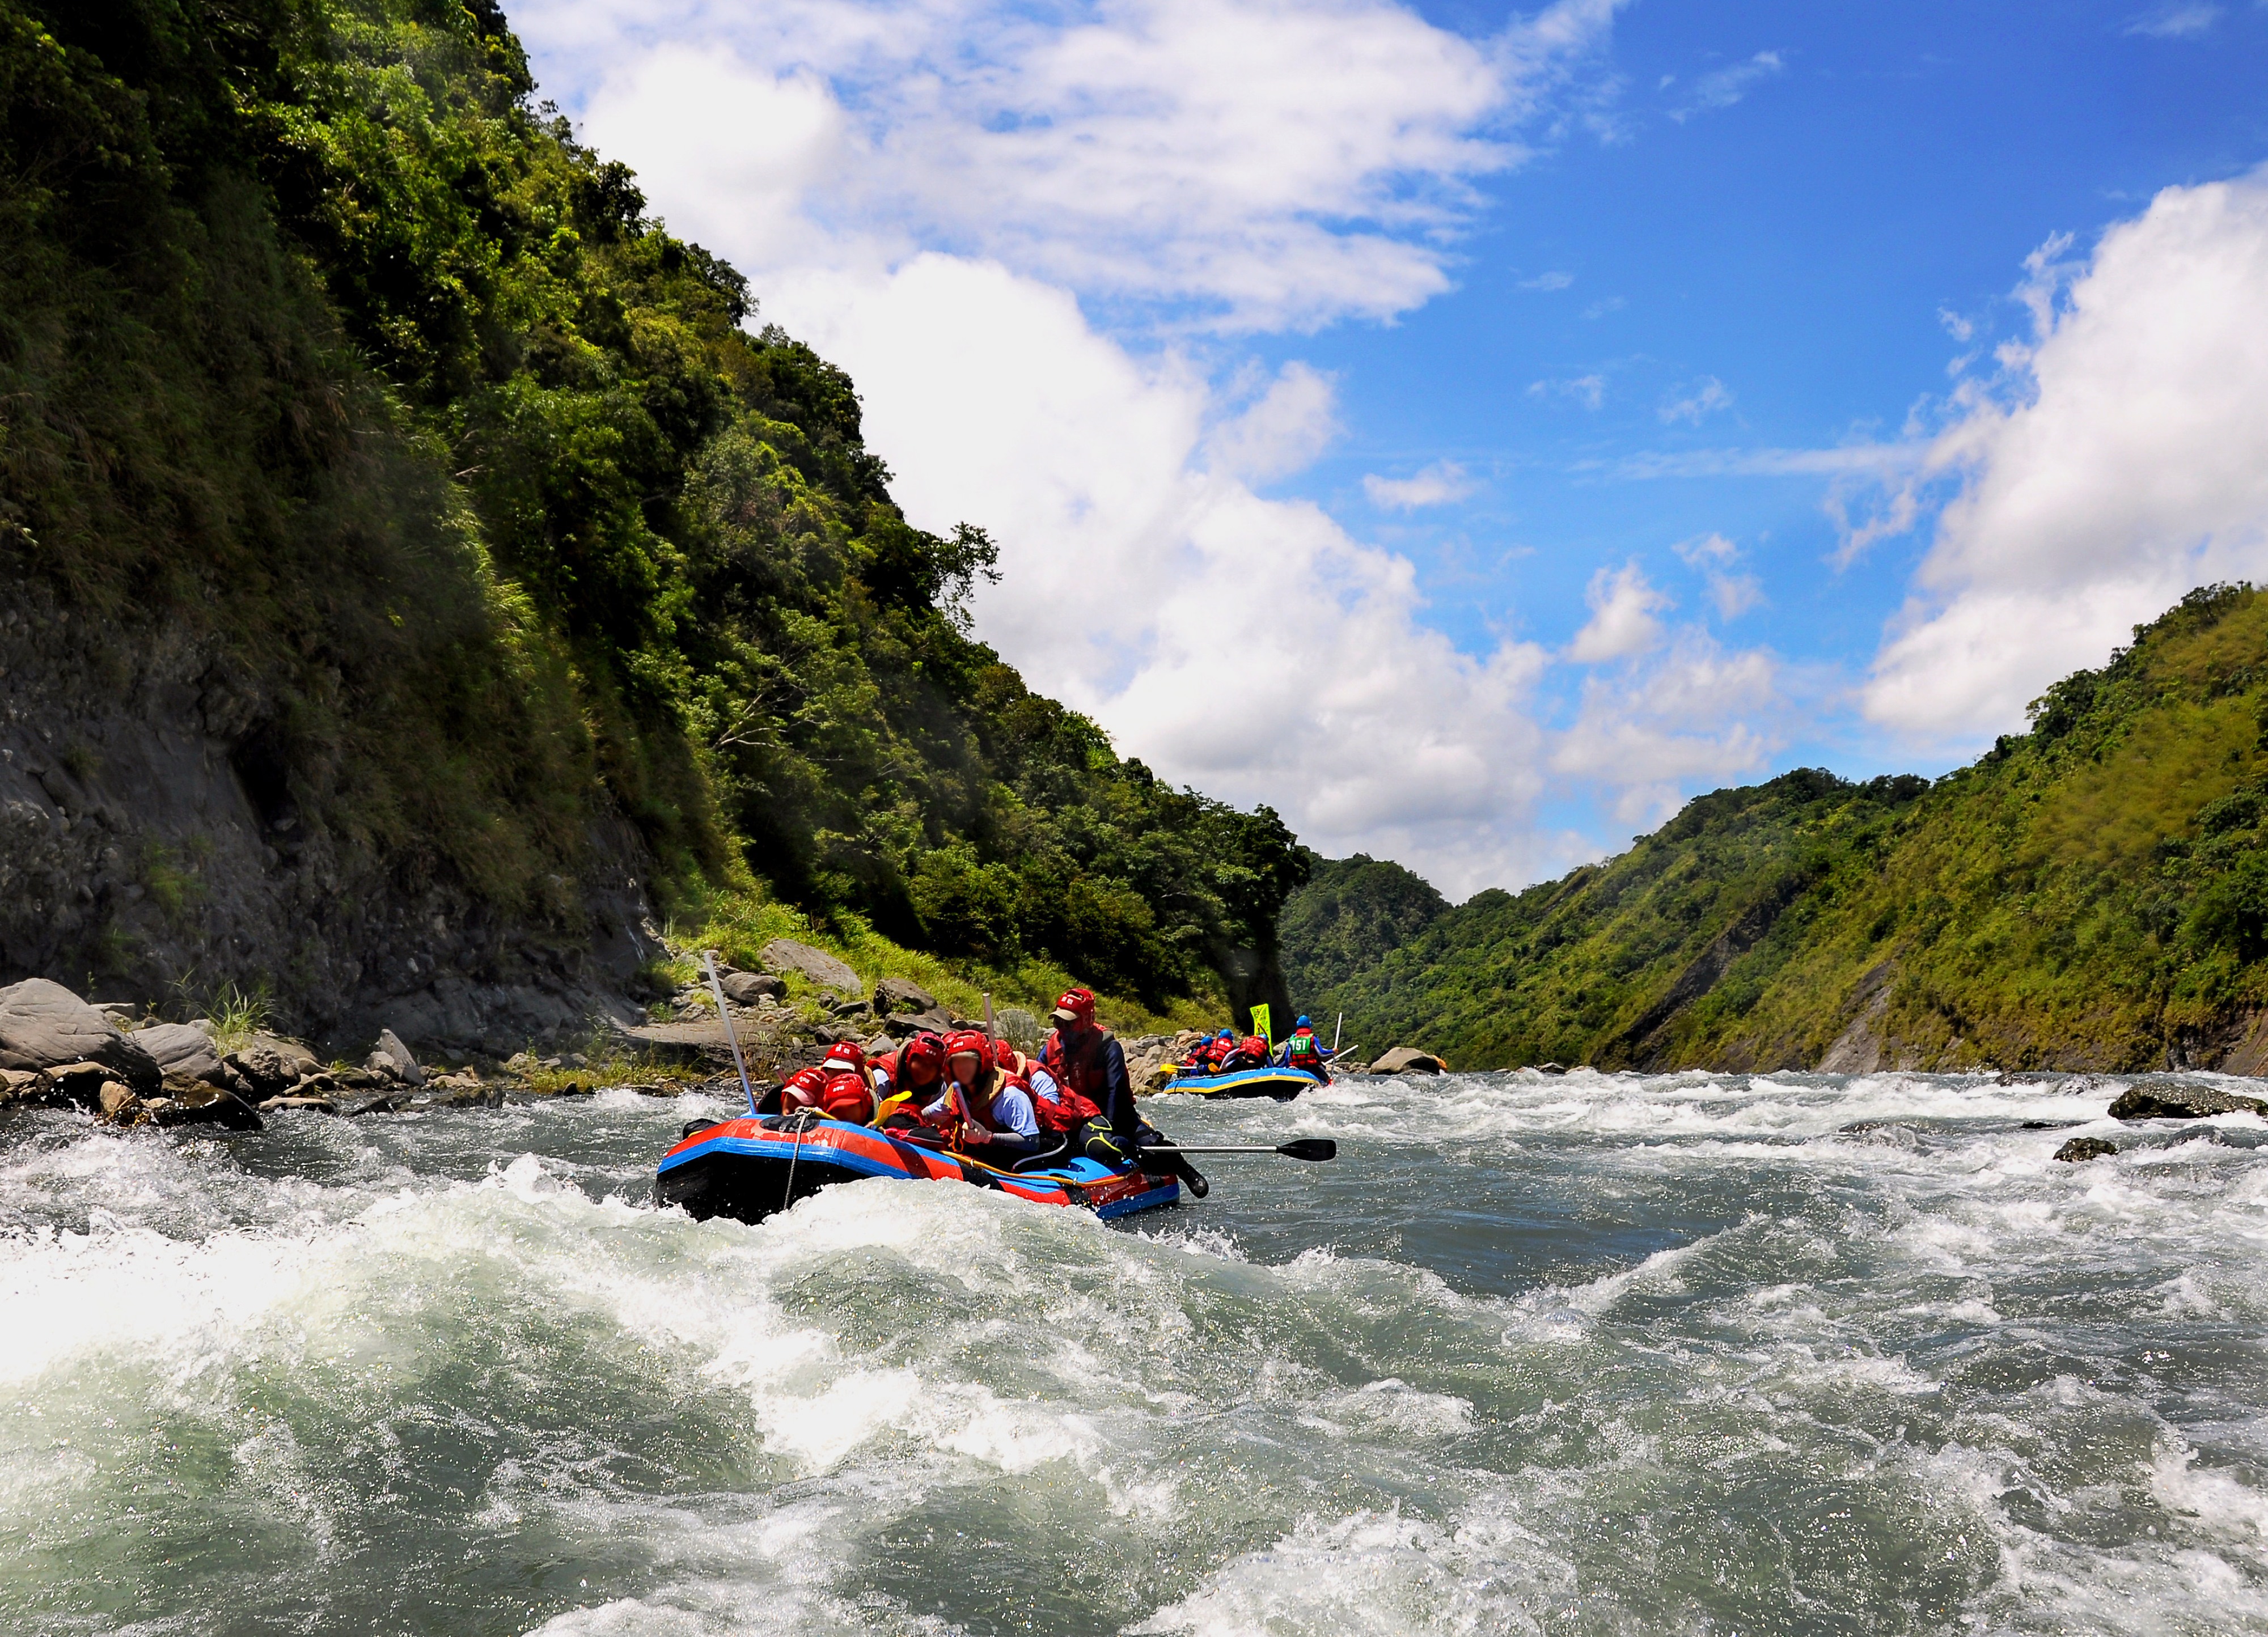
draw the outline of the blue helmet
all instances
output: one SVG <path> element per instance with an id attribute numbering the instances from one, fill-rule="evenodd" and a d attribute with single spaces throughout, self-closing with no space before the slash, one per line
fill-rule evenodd
<path id="1" fill-rule="evenodd" d="M 1307 1015 L 1301 1015 L 1297 1017 L 1295 1024 L 1295 1028 L 1307 1028 L 1311 1026 L 1311 1020 Z"/>

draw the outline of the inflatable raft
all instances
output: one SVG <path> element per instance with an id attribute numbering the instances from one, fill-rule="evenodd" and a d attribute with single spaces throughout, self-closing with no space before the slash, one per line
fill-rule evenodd
<path id="1" fill-rule="evenodd" d="M 1209 1074 L 1189 1074 L 1178 1069 L 1159 1090 L 1158 1095 L 1185 1094 L 1222 1097 L 1270 1097 L 1278 1101 L 1291 1100 L 1303 1091 L 1328 1083 L 1327 1078 L 1300 1069 L 1279 1067 L 1265 1067 Z"/>
<path id="2" fill-rule="evenodd" d="M 753 1224 L 829 1185 L 877 1176 L 968 1182 L 1041 1204 L 1087 1208 L 1108 1219 L 1173 1204 L 1180 1195 L 1176 1177 L 1108 1166 L 1080 1156 L 1010 1171 L 967 1156 L 915 1143 L 890 1133 L 830 1119 L 744 1116 L 692 1129 L 657 1164 L 656 1203 L 682 1207 L 698 1220 L 721 1215 Z"/>

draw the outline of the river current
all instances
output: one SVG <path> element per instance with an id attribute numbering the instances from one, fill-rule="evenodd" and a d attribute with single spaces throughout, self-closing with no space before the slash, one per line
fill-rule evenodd
<path id="1" fill-rule="evenodd" d="M 757 1228 L 653 1210 L 651 1164 L 703 1103 L 632 1094 L 352 1121 L 295 1112 L 244 1136 L 100 1131 L 63 1112 L 0 1119 L 0 1631 L 46 1633 L 2268 1633 L 2268 1129 L 2250 1115 L 2122 1129 L 2102 1119 L 2115 1081 L 1576 1074 L 1349 1082 L 1286 1105 L 1154 1100 L 1152 1117 L 1186 1141 L 1337 1137 L 1337 1163 L 1216 1159 L 1211 1199 L 1116 1225 L 962 1186 L 870 1181 L 828 1190 Z M 2050 1159 L 2074 1131 L 2111 1135 L 2125 1151 L 2079 1166 Z"/>

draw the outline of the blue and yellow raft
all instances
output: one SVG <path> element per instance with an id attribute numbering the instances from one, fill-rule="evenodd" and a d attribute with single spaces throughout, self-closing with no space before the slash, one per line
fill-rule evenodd
<path id="1" fill-rule="evenodd" d="M 1159 1090 L 1158 1095 L 1183 1094 L 1230 1098 L 1266 1097 L 1284 1102 L 1329 1081 L 1327 1077 L 1298 1068 L 1271 1066 L 1216 1073 L 1189 1073 L 1176 1065 L 1171 1076 Z"/>

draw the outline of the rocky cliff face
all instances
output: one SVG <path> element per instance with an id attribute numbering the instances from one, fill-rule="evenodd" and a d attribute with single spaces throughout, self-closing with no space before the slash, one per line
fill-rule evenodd
<path id="1" fill-rule="evenodd" d="M 276 725 L 289 705 L 233 661 L 219 643 L 173 620 L 126 628 L 91 623 L 41 587 L 0 584 L 0 983 L 49 976 L 103 997 L 174 1000 L 186 1013 L 227 985 L 269 990 L 280 1022 L 319 1042 L 356 1050 L 386 1025 L 423 1049 L 506 1055 L 529 1044 L 574 1036 L 599 1017 L 634 1014 L 625 993 L 639 965 L 653 954 L 644 849 L 632 827 L 595 804 L 580 879 L 563 881 L 549 911 L 515 918 L 483 906 L 415 856 L 378 856 L 330 829 L 302 795 L 320 769 L 285 765 L 273 752 Z"/>

